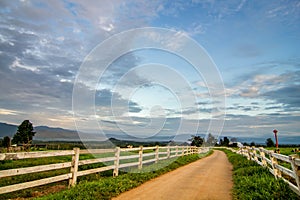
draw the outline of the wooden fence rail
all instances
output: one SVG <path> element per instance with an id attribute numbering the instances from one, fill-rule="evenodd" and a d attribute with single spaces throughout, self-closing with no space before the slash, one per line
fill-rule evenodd
<path id="1" fill-rule="evenodd" d="M 58 163 L 13 169 L 1 170 L 0 173 L 0 179 L 6 177 L 27 174 L 39 172 L 43 172 L 67 168 L 70 168 L 70 172 L 65 174 L 55 176 L 27 182 L 0 187 L 0 194 L 12 192 L 33 187 L 44 185 L 51 183 L 67 180 L 69 180 L 69 187 L 76 185 L 77 177 L 109 170 L 113 170 L 113 176 L 118 176 L 120 168 L 135 167 L 142 169 L 143 164 L 156 163 L 160 160 L 168 159 L 181 156 L 198 153 L 207 153 L 210 148 L 199 148 L 191 146 L 168 146 L 162 147 L 158 146 L 150 147 L 141 147 L 135 148 L 123 148 L 117 147 L 114 149 L 97 149 L 81 150 L 77 147 L 72 150 L 58 151 L 32 152 L 6 153 L 0 153 L 0 160 L 16 160 L 34 158 L 41 158 L 60 156 L 72 156 L 71 162 Z M 82 165 L 94 164 L 97 163 L 105 163 L 106 166 L 79 171 L 78 167 Z M 103 155 L 105 157 L 81 160 L 78 158 L 83 154 Z"/>
<path id="2" fill-rule="evenodd" d="M 288 156 L 280 154 L 274 153 L 273 151 L 267 150 L 261 147 L 259 148 L 246 146 L 241 148 L 237 151 L 233 151 L 246 157 L 247 157 L 248 160 L 252 160 L 256 162 L 260 165 L 269 169 L 269 170 L 275 177 L 277 179 L 279 178 L 284 180 L 287 184 L 288 183 L 291 189 L 300 196 L 300 159 L 296 157 L 298 156 L 296 155 L 292 155 Z M 286 166 L 281 166 L 284 165 Z"/>

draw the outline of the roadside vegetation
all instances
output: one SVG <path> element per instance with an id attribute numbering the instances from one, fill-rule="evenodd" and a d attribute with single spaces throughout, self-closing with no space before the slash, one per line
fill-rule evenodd
<path id="1" fill-rule="evenodd" d="M 92 181 L 83 181 L 71 189 L 62 191 L 57 193 L 39 198 L 37 199 L 48 199 L 52 200 L 61 199 L 93 199 L 97 200 L 102 199 L 110 199 L 113 197 L 115 197 L 121 193 L 136 187 L 140 185 L 149 180 L 154 178 L 180 167 L 195 161 L 207 155 L 211 154 L 211 151 L 207 154 L 197 154 L 180 157 L 173 160 L 175 161 L 165 167 L 161 168 L 165 163 L 163 162 L 171 162 L 169 161 L 160 161 L 156 164 L 154 164 L 144 167 L 143 168 L 141 173 L 134 173 L 137 169 L 133 169 L 133 173 L 122 173 L 117 177 L 107 177 Z"/>
<path id="2" fill-rule="evenodd" d="M 112 177 L 113 172 L 111 170 L 85 176 L 79 178 L 78 185 L 71 189 L 67 189 L 68 182 L 65 181 L 19 191 L 0 195 L 0 199 L 31 198 L 45 196 L 40 199 L 109 199 L 125 191 L 133 188 L 151 179 L 173 170 L 179 167 L 195 161 L 209 154 L 195 154 L 177 158 L 173 158 L 168 160 L 162 160 L 155 164 L 144 165 L 141 171 L 136 168 L 131 168 L 131 173 L 119 171 L 120 172 L 118 177 Z M 63 156 L 50 159 L 31 159 L 31 163 L 27 159 L 14 161 L 1 161 L 0 168 L 1 170 L 19 167 L 28 167 L 28 166 L 70 161 L 71 158 L 67 156 Z M 15 184 L 21 182 L 39 179 L 55 175 L 66 173 L 69 169 L 58 170 L 24 175 L 20 175 L 15 177 L 7 177 L 0 180 L 0 186 L 4 186 L 10 184 Z M 103 166 L 103 162 L 86 166 L 79 166 L 85 168 L 79 170 L 84 170 L 87 168 L 93 168 Z M 82 155 L 81 159 L 88 159 L 92 155 Z M 143 173 L 135 173 L 137 172 L 141 172 Z"/>
<path id="3" fill-rule="evenodd" d="M 223 149 L 233 166 L 233 179 L 234 183 L 233 192 L 233 199 L 243 199 L 241 200 L 254 199 L 258 200 L 261 199 L 286 199 L 284 200 L 292 199 L 290 200 L 300 199 L 298 195 L 295 194 L 283 180 L 276 180 L 274 177 L 267 169 L 260 166 L 256 163 L 247 159 L 241 155 L 234 153 L 227 149 Z"/>
<path id="4" fill-rule="evenodd" d="M 280 151 L 280 154 L 287 155 L 298 154 L 296 155 L 300 156 L 300 151 L 298 146 L 298 148 L 294 147 L 279 147 Z M 277 148 L 273 147 L 269 147 L 265 149 L 271 150 L 275 150 Z"/>

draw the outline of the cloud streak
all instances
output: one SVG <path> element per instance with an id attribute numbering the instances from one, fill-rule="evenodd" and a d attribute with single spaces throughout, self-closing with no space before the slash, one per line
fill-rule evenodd
<path id="1" fill-rule="evenodd" d="M 72 99 L 73 85 L 81 65 L 87 55 L 95 46 L 111 36 L 125 30 L 147 26 L 157 26 L 179 30 L 178 38 L 188 35 L 203 45 L 217 63 L 226 85 L 227 108 L 227 116 L 223 134 L 228 135 L 264 135 L 276 125 L 286 134 L 295 135 L 299 129 L 300 93 L 299 31 L 300 5 L 296 0 L 270 2 L 238 0 L 229 2 L 213 1 L 146 1 L 130 0 L 104 1 L 54 0 L 50 2 L 32 1 L 17 1 L 1 0 L 0 5 L 0 88 L 1 92 L 0 103 L 0 111 L 1 121 L 17 124 L 29 117 L 36 125 L 47 125 L 60 126 L 71 129 L 76 129 L 72 117 Z M 95 110 L 97 119 L 107 130 L 116 132 L 120 129 L 114 124 L 118 121 L 131 130 L 137 125 L 144 127 L 148 134 L 152 130 L 146 125 L 150 123 L 151 105 L 164 107 L 163 113 L 158 109 L 154 110 L 153 120 L 162 120 L 164 115 L 165 122 L 163 129 L 167 134 L 175 130 L 181 120 L 185 121 L 182 132 L 189 133 L 189 127 L 195 127 L 199 118 L 202 132 L 206 132 L 212 112 L 218 113 L 219 103 L 210 99 L 211 95 L 203 77 L 190 68 L 186 61 L 182 61 L 163 52 L 144 51 L 125 54 L 115 60 L 97 83 L 88 83 L 92 78 L 99 76 L 93 69 L 86 73 L 86 82 L 80 86 L 90 92 L 95 91 Z M 151 62 L 167 65 L 182 76 L 172 79 L 173 94 L 167 89 L 157 89 L 151 70 L 142 72 L 134 68 L 137 66 Z M 175 50 L 182 48 L 182 43 L 173 40 L 165 40 L 165 45 Z M 121 114 L 114 119 L 111 109 L 111 99 L 114 98 L 116 108 Z M 196 98 L 191 101 L 190 96 L 185 94 L 188 87 L 178 80 L 185 80 Z M 119 42 L 120 48 L 125 48 L 126 43 L 136 43 L 134 37 Z M 166 79 L 171 73 L 162 69 L 159 74 L 160 80 Z M 174 98 L 177 94 L 187 103 L 180 106 Z M 122 84 L 119 91 L 114 90 L 120 79 Z M 96 117 L 81 115 L 82 121 Z M 105 59 L 106 55 L 99 55 L 99 59 Z M 148 91 L 142 98 L 141 91 Z M 106 48 L 106 53 L 110 54 L 110 48 Z M 157 37 L 149 32 L 149 36 Z M 82 93 L 83 101 L 86 93 Z M 126 105 L 126 111 L 122 105 Z"/>

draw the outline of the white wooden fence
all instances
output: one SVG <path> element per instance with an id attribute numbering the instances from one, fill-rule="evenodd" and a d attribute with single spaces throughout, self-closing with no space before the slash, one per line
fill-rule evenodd
<path id="1" fill-rule="evenodd" d="M 121 148 L 117 147 L 114 149 L 97 149 L 81 150 L 78 148 L 74 148 L 73 150 L 57 151 L 31 152 L 5 153 L 0 154 L 0 160 L 17 160 L 31 158 L 44 158 L 58 156 L 72 156 L 72 161 L 70 162 L 42 165 L 14 169 L 0 170 L 0 178 L 25 174 L 55 170 L 67 168 L 71 168 L 69 173 L 47 178 L 0 187 L 0 194 L 2 194 L 47 184 L 67 180 L 69 180 L 69 186 L 74 186 L 77 181 L 77 177 L 109 170 L 113 170 L 113 176 L 118 176 L 119 169 L 124 168 L 137 166 L 140 170 L 142 168 L 143 164 L 156 163 L 161 160 L 197 153 L 205 153 L 209 151 L 209 148 L 200 148 L 189 146 L 166 146 L 162 147 L 158 146 L 150 147 L 141 147 L 135 148 Z M 79 171 L 77 166 L 99 163 L 110 163 L 102 167 Z M 105 157 L 82 160 L 78 159 L 81 154 L 91 154 L 95 155 L 99 154 L 103 154 Z M 122 152 L 129 152 L 123 156 Z M 121 162 L 126 160 L 126 162 Z"/>
<path id="2" fill-rule="evenodd" d="M 248 146 L 240 148 L 238 151 L 234 151 L 237 153 L 241 154 L 246 157 L 250 160 L 252 160 L 256 162 L 260 165 L 268 168 L 270 172 L 274 175 L 276 179 L 279 178 L 283 179 L 286 183 L 288 183 L 291 189 L 300 196 L 300 159 L 296 157 L 298 156 L 296 155 L 292 155 L 288 156 L 280 154 L 274 153 L 273 151 L 267 150 L 261 147 L 260 148 L 252 147 L 246 147 Z M 285 167 L 281 165 L 285 165 L 287 167 Z M 283 163 L 287 163 L 288 164 L 283 164 Z"/>

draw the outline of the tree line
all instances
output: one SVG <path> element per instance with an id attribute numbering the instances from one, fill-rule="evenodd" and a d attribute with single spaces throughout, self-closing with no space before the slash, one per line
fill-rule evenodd
<path id="1" fill-rule="evenodd" d="M 201 146 L 213 146 L 217 145 L 218 146 L 222 146 L 229 147 L 229 146 L 233 147 L 237 147 L 237 138 L 231 138 L 230 141 L 228 137 L 226 137 L 226 136 L 220 139 L 218 143 L 218 141 L 210 132 L 206 138 L 202 138 L 201 136 L 197 135 L 192 135 L 191 139 L 188 141 L 191 141 L 191 145 L 194 146 L 200 147 Z M 265 145 L 268 147 L 274 147 L 275 145 L 274 141 L 270 138 L 267 138 L 265 142 Z M 251 142 L 250 144 L 246 143 L 243 143 L 244 146 L 256 146 L 255 142 Z"/>
<path id="2" fill-rule="evenodd" d="M 36 132 L 34 130 L 32 123 L 28 120 L 24 120 L 18 127 L 17 131 L 14 135 L 12 139 L 8 136 L 5 136 L 0 144 L 3 147 L 9 148 L 12 144 L 22 145 L 24 148 L 29 147 L 32 143 L 33 138 Z M 217 145 L 220 146 L 224 146 L 237 145 L 237 138 L 231 138 L 231 140 L 230 141 L 228 137 L 224 137 L 218 141 L 210 132 L 205 139 L 198 135 L 192 135 L 192 137 L 188 140 L 191 141 L 191 146 L 198 146 L 196 147 L 205 146 L 213 146 Z M 274 147 L 275 145 L 274 141 L 270 138 L 267 138 L 265 142 L 266 146 L 269 147 Z M 251 146 L 255 146 L 254 142 L 249 143 L 251 144 L 243 143 L 243 145 Z"/>

